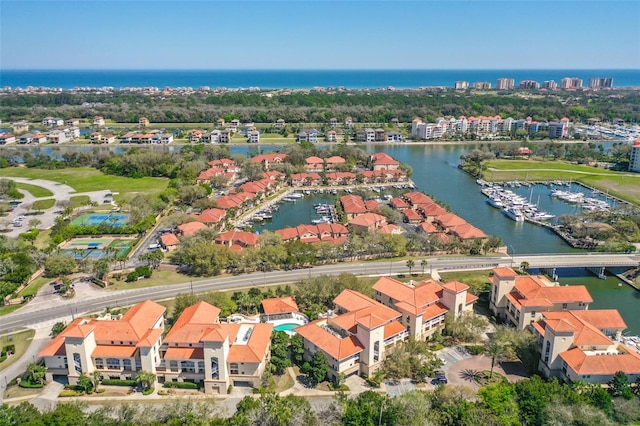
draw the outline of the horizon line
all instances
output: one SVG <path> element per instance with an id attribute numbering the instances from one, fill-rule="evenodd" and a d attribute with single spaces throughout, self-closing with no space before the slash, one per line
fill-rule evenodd
<path id="1" fill-rule="evenodd" d="M 263 68 L 259 69 L 243 68 L 0 68 L 0 72 L 33 71 L 43 72 L 60 71 L 217 71 L 253 71 L 328 71 L 369 71 L 373 72 L 380 71 L 391 71 L 395 72 L 402 71 L 568 71 L 596 71 L 608 70 L 615 71 L 626 70 L 631 71 L 640 70 L 640 67 L 606 68 L 539 68 L 534 68 Z"/>

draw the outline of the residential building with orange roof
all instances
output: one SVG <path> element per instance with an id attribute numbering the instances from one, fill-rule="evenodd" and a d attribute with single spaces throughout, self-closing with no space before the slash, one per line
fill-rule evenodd
<path id="1" fill-rule="evenodd" d="M 457 317 L 463 313 L 472 311 L 474 302 L 479 298 L 468 293 L 468 285 L 455 281 L 442 284 L 430 279 L 417 283 L 411 282 L 407 284 L 389 277 L 382 277 L 374 284 L 375 300 L 402 313 L 403 323 L 412 338 L 416 340 L 423 340 L 430 336 L 443 327 L 445 315 L 450 312 Z"/>
<path id="2" fill-rule="evenodd" d="M 201 213 L 197 215 L 192 215 L 197 221 L 201 222 L 210 226 L 215 225 L 223 224 L 226 214 L 226 210 L 215 208 L 209 208 L 211 209 L 206 209 Z"/>
<path id="3" fill-rule="evenodd" d="M 291 184 L 294 186 L 317 186 L 322 184 L 322 179 L 320 175 L 316 173 L 296 173 L 291 175 Z"/>
<path id="4" fill-rule="evenodd" d="M 404 229 L 398 225 L 394 224 L 388 224 L 384 226 L 383 226 L 378 229 L 378 233 L 382 234 L 395 235 L 399 235 L 405 233 Z"/>
<path id="5" fill-rule="evenodd" d="M 348 227 L 358 234 L 362 234 L 374 232 L 387 224 L 386 219 L 384 216 L 374 213 L 364 213 L 348 221 Z"/>
<path id="6" fill-rule="evenodd" d="M 637 348 L 623 345 L 620 340 L 622 331 L 626 328 L 626 324 L 617 310 L 588 310 L 543 312 L 539 321 L 535 322 L 532 328 L 538 340 L 541 356 L 538 367 L 544 377 L 557 377 L 566 382 L 582 381 L 601 384 L 608 383 L 618 371 L 624 372 L 632 383 L 640 376 L 640 355 Z"/>
<path id="7" fill-rule="evenodd" d="M 373 170 L 390 170 L 399 169 L 400 163 L 392 157 L 387 154 L 383 152 L 372 154 L 369 158 Z"/>
<path id="8" fill-rule="evenodd" d="M 158 370 L 159 382 L 180 382 L 187 381 L 200 384 L 204 387 L 205 393 L 226 394 L 230 385 L 238 385 L 248 383 L 255 387 L 260 385 L 262 375 L 270 357 L 270 339 L 273 325 L 261 323 L 220 323 L 218 317 L 221 309 L 202 301 L 185 309 L 164 339 L 162 348 L 163 362 Z"/>
<path id="9" fill-rule="evenodd" d="M 403 216 L 403 220 L 405 223 L 416 224 L 417 224 L 424 220 L 424 219 L 421 214 L 419 214 L 416 210 L 410 209 L 406 209 L 402 211 Z"/>
<path id="10" fill-rule="evenodd" d="M 324 161 L 322 158 L 315 156 L 311 156 L 305 159 L 305 168 L 307 172 L 320 172 L 324 170 Z"/>
<path id="11" fill-rule="evenodd" d="M 349 194 L 344 196 L 340 197 L 340 204 L 348 219 L 352 219 L 362 214 L 367 213 L 367 208 L 361 196 Z"/>
<path id="12" fill-rule="evenodd" d="M 328 170 L 335 168 L 337 165 L 346 164 L 346 160 L 342 157 L 338 156 L 331 156 L 325 160 L 326 166 Z M 335 135 L 335 131 L 330 131 L 328 132 L 333 132 L 334 136 Z"/>
<path id="13" fill-rule="evenodd" d="M 335 310 L 329 312 L 327 316 L 297 328 L 296 332 L 304 338 L 304 360 L 310 360 L 317 351 L 321 351 L 327 359 L 329 366 L 329 378 L 336 378 L 342 374 L 347 376 L 356 375 L 371 376 L 382 364 L 386 349 L 407 338 L 408 334 L 404 326 L 400 322 L 402 314 L 370 298 L 352 290 L 345 290 L 334 299 Z"/>
<path id="14" fill-rule="evenodd" d="M 421 207 L 425 207 L 435 203 L 433 199 L 421 192 L 409 192 L 402 195 L 402 199 L 407 203 L 415 210 Z"/>
<path id="15" fill-rule="evenodd" d="M 196 221 L 190 222 L 183 224 L 177 226 L 178 233 L 187 237 L 195 235 L 198 232 L 204 229 L 208 229 L 207 225 L 201 222 Z"/>
<path id="16" fill-rule="evenodd" d="M 395 197 L 390 200 L 389 203 L 392 208 L 396 209 L 401 211 L 409 208 L 410 207 L 404 199 Z"/>
<path id="17" fill-rule="evenodd" d="M 466 222 L 465 224 L 454 226 L 448 228 L 449 232 L 457 237 L 461 240 L 473 240 L 477 239 L 484 240 L 488 238 L 486 234 L 480 229 Z"/>
<path id="18" fill-rule="evenodd" d="M 240 213 L 239 208 L 247 204 L 250 204 L 253 199 L 255 194 L 247 192 L 241 192 L 218 197 L 220 198 L 215 199 L 215 202 L 218 208 L 226 210 L 235 209 L 239 210 L 235 212 L 238 214 Z"/>
<path id="19" fill-rule="evenodd" d="M 285 296 L 283 297 L 271 298 L 263 299 L 261 303 L 262 304 L 263 312 L 260 319 L 264 322 L 278 320 L 296 318 L 303 315 L 299 313 L 299 308 L 293 296 Z M 305 322 L 309 320 L 304 315 Z"/>
<path id="20" fill-rule="evenodd" d="M 308 225 L 302 224 L 295 227 L 290 227 L 273 231 L 280 236 L 284 242 L 299 240 L 306 243 L 328 242 L 335 244 L 343 244 L 346 242 L 348 234 L 348 229 L 343 225 L 336 223 L 329 224 Z"/>
<path id="21" fill-rule="evenodd" d="M 557 283 L 552 282 L 542 275 L 519 275 L 509 267 L 501 267 L 493 269 L 490 303 L 490 308 L 496 317 L 507 321 L 519 329 L 523 329 L 541 319 L 543 312 L 575 310 L 587 310 L 593 300 L 585 286 L 581 285 L 575 286 L 561 286 Z"/>
<path id="22" fill-rule="evenodd" d="M 171 233 L 167 233 L 160 236 L 160 243 L 163 249 L 168 251 L 172 251 L 176 249 L 180 243 L 179 239 L 177 238 L 175 234 Z"/>
<path id="23" fill-rule="evenodd" d="M 261 154 L 251 158 L 251 162 L 259 163 L 263 164 L 264 170 L 269 170 L 269 165 L 273 163 L 277 164 L 282 163 L 286 159 L 287 155 L 283 153 L 269 153 L 267 154 Z"/>
<path id="24" fill-rule="evenodd" d="M 356 175 L 351 172 L 327 172 L 326 175 L 327 185 L 350 185 L 355 183 L 356 179 Z"/>
<path id="25" fill-rule="evenodd" d="M 67 380 L 71 384 L 76 384 L 81 373 L 90 374 L 94 371 L 100 371 L 105 378 L 124 379 L 134 379 L 139 371 L 143 370 L 155 373 L 161 362 L 160 348 L 164 329 L 164 315 L 166 308 L 152 301 L 148 300 L 132 306 L 120 319 L 95 319 L 77 318 L 61 333 L 39 352 L 47 368 L 46 380 Z"/>
<path id="26" fill-rule="evenodd" d="M 253 247 L 259 244 L 259 236 L 253 233 L 244 231 L 236 230 L 232 230 L 223 233 L 214 239 L 215 243 L 227 246 L 233 250 L 239 251 L 245 248 L 249 247 Z"/>

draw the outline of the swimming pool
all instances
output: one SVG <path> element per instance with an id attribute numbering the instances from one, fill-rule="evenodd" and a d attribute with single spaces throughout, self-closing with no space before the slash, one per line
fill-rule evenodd
<path id="1" fill-rule="evenodd" d="M 285 323 L 274 326 L 274 331 L 292 331 L 296 328 L 300 326 L 300 324 L 294 323 Z"/>

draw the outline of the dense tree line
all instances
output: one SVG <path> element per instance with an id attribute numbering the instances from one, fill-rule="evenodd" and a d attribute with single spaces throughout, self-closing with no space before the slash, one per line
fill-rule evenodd
<path id="1" fill-rule="evenodd" d="M 314 409 L 308 399 L 291 395 L 283 397 L 267 391 L 257 398 L 247 396 L 238 403 L 232 416 L 227 418 L 213 400 L 170 399 L 163 404 L 145 404 L 125 403 L 93 410 L 81 403 L 61 403 L 53 410 L 42 413 L 26 401 L 16 406 L 0 405 L 0 425 L 54 426 L 168 425 L 256 426 L 341 425 L 349 426 L 372 425 L 400 426 L 431 425 L 453 426 L 458 425 L 567 425 L 598 426 L 618 424 L 633 424 L 640 421 L 640 405 L 638 397 L 628 390 L 626 394 L 613 394 L 619 389 L 632 389 L 622 379 L 610 386 L 616 390 L 608 391 L 599 386 L 580 382 L 570 385 L 562 384 L 555 380 L 545 381 L 536 376 L 515 383 L 502 382 L 482 387 L 477 393 L 466 387 L 452 386 L 440 386 L 434 391 L 413 391 L 392 397 L 369 390 L 349 398 L 339 391 L 330 403 Z"/>
<path id="2" fill-rule="evenodd" d="M 619 117 L 629 122 L 640 122 L 640 94 L 626 91 L 606 92 L 566 92 L 540 93 L 536 96 L 523 96 L 519 94 L 479 94 L 455 91 L 400 91 L 394 92 L 362 90 L 336 93 L 325 93 L 298 91 L 289 94 L 275 93 L 268 97 L 261 93 L 236 93 L 179 95 L 167 97 L 118 92 L 110 94 L 64 92 L 59 94 L 33 95 L 4 95 L 0 119 L 7 121 L 26 119 L 40 121 L 46 114 L 70 118 L 78 117 L 92 119 L 94 115 L 102 115 L 115 121 L 137 123 L 140 116 L 146 116 L 153 122 L 190 122 L 213 123 L 221 116 L 228 120 L 236 118 L 246 122 L 271 123 L 281 118 L 290 123 L 328 123 L 333 116 L 342 122 L 347 115 L 361 123 L 389 123 L 393 117 L 407 123 L 417 116 L 430 121 L 441 115 L 501 115 L 521 118 L 529 116 L 538 121 L 557 120 L 565 116 L 574 121 L 583 121 L 592 116 L 607 120 Z"/>
<path id="3" fill-rule="evenodd" d="M 0 305 L 4 304 L 4 297 L 11 294 L 21 285 L 26 283 L 30 277 L 44 262 L 44 255 L 31 245 L 19 240 L 11 240 L 4 236 L 0 236 Z"/>

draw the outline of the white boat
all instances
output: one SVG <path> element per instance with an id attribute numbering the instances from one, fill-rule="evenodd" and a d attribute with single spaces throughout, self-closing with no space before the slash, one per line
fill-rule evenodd
<path id="1" fill-rule="evenodd" d="M 504 205 L 500 199 L 496 197 L 489 197 L 487 201 L 492 207 L 499 208 L 503 208 L 504 206 Z"/>
<path id="2" fill-rule="evenodd" d="M 288 197 L 293 198 L 303 198 L 304 196 L 304 194 L 302 193 L 294 192 L 290 194 L 289 193 Z"/>
<path id="3" fill-rule="evenodd" d="M 503 213 L 508 217 L 513 220 L 517 222 L 524 222 L 525 218 L 522 212 L 519 210 L 515 208 L 510 207 L 503 210 Z"/>

